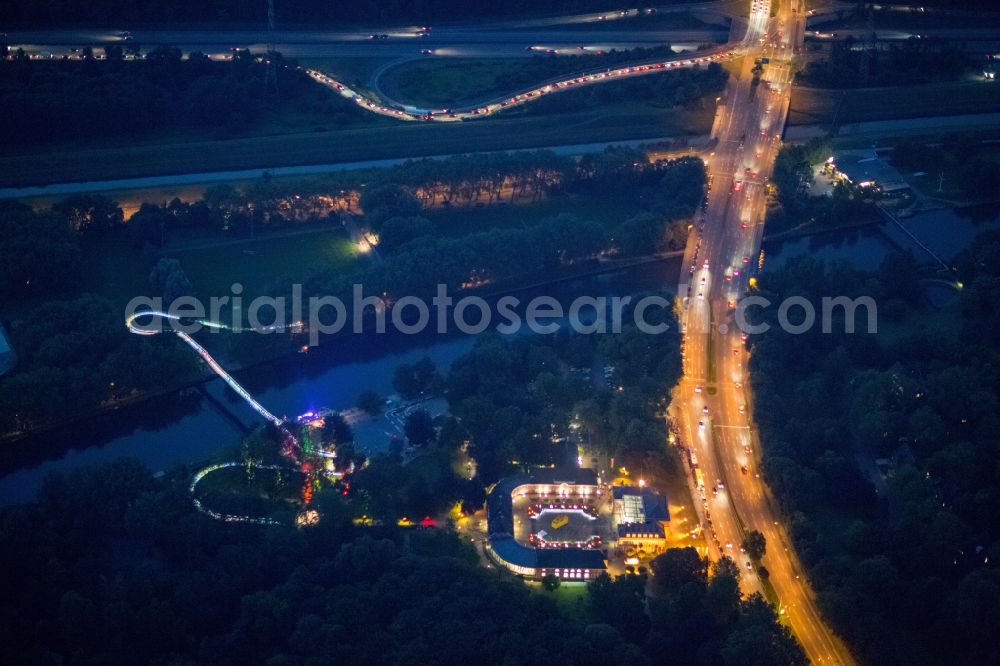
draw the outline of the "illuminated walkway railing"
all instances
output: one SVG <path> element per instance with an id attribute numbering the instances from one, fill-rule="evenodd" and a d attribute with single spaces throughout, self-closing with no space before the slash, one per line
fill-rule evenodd
<path id="1" fill-rule="evenodd" d="M 215 374 L 221 378 L 258 413 L 273 424 L 280 427 L 284 421 L 273 414 L 262 405 L 227 372 L 220 365 L 210 354 L 187 333 L 176 329 L 172 329 L 174 333 L 196 352 Z M 180 321 L 181 317 L 158 311 L 144 311 L 130 315 L 126 320 L 126 325 L 131 333 L 142 335 L 156 335 L 161 331 L 140 326 L 135 323 L 140 318 L 149 317 L 175 321 Z M 199 324 L 214 328 L 229 328 L 217 323 L 209 321 L 195 320 Z"/>

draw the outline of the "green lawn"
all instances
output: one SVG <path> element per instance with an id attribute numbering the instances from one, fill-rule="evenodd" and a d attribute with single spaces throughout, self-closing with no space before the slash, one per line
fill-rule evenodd
<path id="1" fill-rule="evenodd" d="M 533 115 L 519 114 L 476 121 L 444 124 L 386 121 L 370 127 L 342 129 L 234 139 L 173 142 L 137 142 L 132 145 L 70 150 L 60 149 L 0 153 L 0 186 L 13 186 L 283 166 L 425 156 L 495 150 L 545 147 L 570 144 L 708 134 L 712 121 L 712 110 L 661 110 L 625 103 L 604 108 L 557 114 Z"/>
<path id="2" fill-rule="evenodd" d="M 202 298 L 231 295 L 230 286 L 239 281 L 244 287 L 244 296 L 251 297 L 267 293 L 269 285 L 276 285 L 284 278 L 302 280 L 313 271 L 323 267 L 331 267 L 347 273 L 362 269 L 366 260 L 358 255 L 356 246 L 339 229 L 294 236 L 234 243 L 206 249 L 165 252 L 164 256 L 178 259 L 195 288 L 196 295 Z M 43 303 L 51 300 L 74 299 L 79 293 L 90 292 L 106 297 L 123 313 L 129 301 L 137 296 L 152 296 L 148 278 L 156 260 L 145 256 L 125 235 L 117 238 L 85 240 L 81 242 L 82 266 L 82 281 L 71 290 L 40 300 L 1 304 L 0 315 L 9 319 L 21 318 Z"/>
<path id="3" fill-rule="evenodd" d="M 600 67 L 605 63 L 601 56 L 594 54 L 583 54 L 576 56 L 537 55 L 531 58 L 432 58 L 411 61 L 387 70 L 381 81 L 381 88 L 391 97 L 420 107 L 458 106 L 505 94 L 514 88 L 526 87 L 552 77 Z"/>
<path id="4" fill-rule="evenodd" d="M 587 605 L 587 585 L 582 582 L 569 582 L 563 581 L 555 591 L 551 592 L 546 591 L 539 585 L 534 585 L 530 587 L 536 593 L 553 599 L 563 612 L 565 614 L 580 621 L 586 620 L 589 616 Z"/>
<path id="5" fill-rule="evenodd" d="M 960 327 L 961 317 L 957 311 L 960 306 L 957 298 L 952 303 L 940 309 L 930 308 L 923 308 L 916 310 L 908 308 L 904 317 L 899 321 L 891 321 L 883 315 L 879 316 L 877 337 L 880 344 L 884 347 L 890 347 L 906 340 L 913 336 L 922 334 L 943 339 L 957 339 L 960 335 Z"/>
<path id="6" fill-rule="evenodd" d="M 128 238 L 121 236 L 116 238 L 82 241 L 81 246 L 83 261 L 84 291 L 97 293 L 107 298 L 123 311 L 129 300 L 139 295 L 146 295 L 150 294 L 149 277 L 152 266 L 150 260 L 143 257 L 141 253 Z"/>
<path id="7" fill-rule="evenodd" d="M 1000 15 L 988 12 L 981 12 L 974 16 L 937 10 L 932 12 L 898 11 L 883 9 L 873 11 L 874 24 L 876 32 L 883 30 L 961 28 L 974 29 L 995 26 L 1000 22 Z M 810 24 L 809 28 L 826 32 L 842 29 L 859 28 L 866 29 L 869 24 L 868 12 L 846 11 L 842 19 L 831 19 L 814 24 Z"/>
<path id="8" fill-rule="evenodd" d="M 258 468 L 252 468 L 250 475 L 244 466 L 221 468 L 204 477 L 198 486 L 199 494 L 218 493 L 255 498 L 273 498 L 285 501 L 298 502 L 303 478 L 302 473 L 292 469 L 277 470 Z"/>
<path id="9" fill-rule="evenodd" d="M 1000 84 L 975 81 L 961 81 L 917 86 L 846 90 L 847 91 L 793 87 L 789 124 L 796 125 L 832 122 L 835 117 L 838 124 L 856 122 L 918 117 L 992 112 L 1000 110 Z"/>
<path id="10" fill-rule="evenodd" d="M 531 67 L 530 60 L 508 58 L 503 59 L 432 58 L 425 60 L 415 60 L 388 70 L 382 78 L 381 86 L 391 97 L 421 107 L 437 107 L 443 105 L 462 106 L 464 102 L 503 94 L 510 89 L 510 85 L 503 85 L 506 80 L 518 81 L 520 72 L 527 66 Z M 564 71 L 577 71 L 588 66 L 575 60 L 567 61 Z"/>
<path id="11" fill-rule="evenodd" d="M 378 68 L 395 60 L 395 58 L 371 57 L 369 58 L 310 58 L 299 61 L 302 66 L 318 70 L 356 89 L 368 89 L 371 77 Z"/>
<path id="12" fill-rule="evenodd" d="M 339 230 L 280 238 L 257 240 L 204 249 L 168 252 L 167 256 L 178 259 L 201 298 L 230 295 L 233 283 L 238 282 L 243 285 L 245 298 L 269 293 L 269 288 L 278 285 L 283 279 L 302 280 L 313 271 L 325 267 L 333 267 L 346 273 L 358 270 L 362 265 L 363 259 L 359 258 L 355 246 Z"/>

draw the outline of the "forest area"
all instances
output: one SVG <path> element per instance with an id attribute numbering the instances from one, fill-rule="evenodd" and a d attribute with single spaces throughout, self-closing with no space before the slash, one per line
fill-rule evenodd
<path id="1" fill-rule="evenodd" d="M 816 328 L 798 336 L 773 329 L 751 338 L 751 375 L 763 450 L 763 473 L 789 518 L 792 537 L 811 578 L 826 617 L 865 662 L 885 664 L 994 663 L 1000 656 L 991 637 L 1000 622 L 1000 578 L 996 566 L 1000 543 L 995 517 L 1000 507 L 1000 478 L 995 462 L 1000 449 L 998 349 L 993 331 L 1000 313 L 997 267 L 1000 259 L 1000 236 L 986 231 L 959 262 L 959 278 L 965 286 L 956 302 L 939 312 L 926 303 L 919 288 L 921 271 L 909 255 L 891 254 L 874 274 L 805 257 L 760 276 L 761 294 L 773 301 L 799 294 L 816 303 L 821 295 L 872 296 L 878 304 L 878 335 L 866 334 L 863 308 L 858 332 L 846 333 L 842 316 L 834 320 L 830 334 Z M 759 321 L 775 324 L 771 314 Z"/>
<path id="2" fill-rule="evenodd" d="M 420 443 L 421 456 L 405 463 L 398 442 L 366 462 L 353 447 L 351 429 L 339 418 L 324 424 L 322 438 L 336 443 L 339 465 L 354 461 L 357 471 L 312 496 L 320 521 L 306 528 L 215 522 L 193 508 L 188 489 L 191 470 L 181 466 L 160 477 L 127 458 L 48 477 L 35 503 L 0 509 L 0 562 L 8 573 L 0 584 L 6 602 L 0 612 L 0 638 L 19 662 L 188 661 L 201 663 L 320 664 L 335 658 L 362 663 L 420 663 L 545 664 L 556 658 L 579 664 L 692 664 L 804 666 L 806 657 L 772 607 L 757 595 L 740 599 L 740 567 L 727 557 L 712 565 L 692 548 L 671 549 L 634 574 L 601 576 L 584 588 L 579 584 L 530 585 L 504 572 L 484 567 L 473 544 L 446 519 L 436 527 L 397 527 L 400 516 L 468 516 L 483 507 L 484 485 L 509 470 L 508 455 L 524 455 L 527 465 L 550 460 L 551 436 L 579 417 L 595 442 L 603 441 L 628 464 L 663 457 L 662 399 L 680 373 L 677 324 L 668 308 L 650 317 L 672 325 L 668 334 L 653 337 L 628 328 L 619 336 L 585 336 L 566 333 L 527 340 L 486 336 L 442 378 L 427 359 L 396 368 L 394 387 L 409 395 L 442 390 L 459 418 L 446 417 L 431 441 Z M 263 426 L 234 455 L 260 464 L 279 459 L 276 429 Z M 578 371 L 596 357 L 613 364 L 622 389 L 597 391 Z M 458 477 L 451 462 L 469 440 L 479 473 L 471 481 Z M 225 510 L 246 511 L 249 506 L 213 494 L 201 498 Z"/>
<path id="3" fill-rule="evenodd" d="M 125 459 L 48 480 L 36 504 L 0 509 L 0 562 L 4 567 L 0 632 L 7 654 L 18 663 L 65 663 L 178 661 L 223 664 L 322 664 L 333 660 L 364 664 L 440 663 L 457 664 L 551 664 L 554 660 L 596 666 L 611 662 L 644 665 L 675 663 L 737 666 L 804 665 L 802 651 L 760 596 L 741 600 L 738 593 L 739 568 L 727 558 L 712 567 L 692 549 L 673 549 L 653 562 L 649 588 L 646 574 L 597 578 L 571 607 L 557 602 L 554 594 L 480 566 L 473 546 L 449 529 L 358 527 L 352 523 L 350 503 L 338 494 L 323 501 L 324 519 L 309 529 L 222 524 L 194 511 L 183 480 L 156 479 L 139 464 Z"/>
<path id="4" fill-rule="evenodd" d="M 119 204 L 100 195 L 74 196 L 39 211 L 14 202 L 0 206 L 0 289 L 9 306 L 19 308 L 9 329 L 21 358 L 18 368 L 0 383 L 0 430 L 6 433 L 24 432 L 49 424 L 66 410 L 82 413 L 168 385 L 195 378 L 197 366 L 171 339 L 139 339 L 124 328 L 123 315 L 106 296 L 86 291 L 88 264 L 81 259 L 85 247 L 93 252 L 109 243 L 125 243 L 139 256 L 150 277 L 145 283 L 132 285 L 133 293 L 173 299 L 198 293 L 179 260 L 164 257 L 164 239 L 194 230 L 216 240 L 285 230 L 300 225 L 328 226 L 345 235 L 338 212 L 360 201 L 365 214 L 360 220 L 383 237 L 385 261 L 358 272 L 320 264 L 317 268 L 273 274 L 266 291 L 278 297 L 301 283 L 305 297 L 335 295 L 349 301 L 354 282 L 364 283 L 367 293 L 433 295 L 436 285 L 508 284 L 610 253 L 616 256 L 640 256 L 684 247 L 689 219 L 701 198 L 705 177 L 702 161 L 690 158 L 653 164 L 638 150 L 613 149 L 577 162 L 545 151 L 456 157 L 443 161 L 419 161 L 390 169 L 347 173 L 292 188 L 265 180 L 243 189 L 216 185 L 198 202 L 146 203 L 126 223 Z M 566 213 L 523 227 L 469 229 L 466 233 L 443 237 L 422 213 L 445 199 L 495 205 L 516 195 L 529 199 L 602 194 L 633 197 L 642 202 L 642 211 L 613 225 Z M 223 349 L 226 359 L 246 362 L 290 352 L 294 344 L 285 336 L 229 336 Z M 80 322 L 87 334 L 67 335 L 68 322 Z"/>

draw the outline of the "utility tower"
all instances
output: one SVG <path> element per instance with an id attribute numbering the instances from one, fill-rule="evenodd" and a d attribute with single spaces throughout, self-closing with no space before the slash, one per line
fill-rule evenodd
<path id="1" fill-rule="evenodd" d="M 274 44 L 274 27 L 275 23 L 274 0 L 268 0 L 267 23 L 267 43 L 265 59 L 264 97 L 269 103 L 276 104 L 278 100 L 277 65 Z"/>

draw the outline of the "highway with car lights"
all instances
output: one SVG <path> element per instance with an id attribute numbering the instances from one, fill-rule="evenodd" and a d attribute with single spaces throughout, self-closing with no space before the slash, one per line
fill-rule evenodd
<path id="1" fill-rule="evenodd" d="M 374 113 L 408 121 L 427 121 L 450 122 L 480 118 L 539 99 L 549 94 L 561 92 L 589 85 L 687 67 L 703 66 L 735 57 L 739 54 L 730 44 L 708 50 L 702 51 L 694 55 L 634 64 L 620 67 L 593 70 L 569 77 L 561 77 L 500 98 L 487 100 L 461 108 L 423 109 L 399 105 L 393 106 L 389 102 L 364 95 L 345 84 L 314 69 L 306 69 L 307 74 L 318 82 L 329 87 L 342 96 L 353 101 L 361 107 Z"/>
<path id="2" fill-rule="evenodd" d="M 770 18 L 770 1 L 756 0 L 749 24 L 744 62 L 739 77 L 732 77 L 717 114 L 713 134 L 718 143 L 706 161 L 711 186 L 688 242 L 679 290 L 684 346 L 684 376 L 672 400 L 673 417 L 689 455 L 693 491 L 713 559 L 729 554 L 741 567 L 744 593 L 760 592 L 778 602 L 782 618 L 787 621 L 813 664 L 850 664 L 854 661 L 844 645 L 822 620 L 813 594 L 758 468 L 760 444 L 753 423 L 747 372 L 746 338 L 735 322 L 735 305 L 745 293 L 758 266 L 766 203 L 766 188 L 780 143 L 790 99 L 791 63 L 802 44 L 805 14 L 800 0 L 783 0 L 775 19 Z M 768 570 L 765 580 L 740 546 L 749 530 L 761 531 L 768 545 L 760 564 Z"/>

